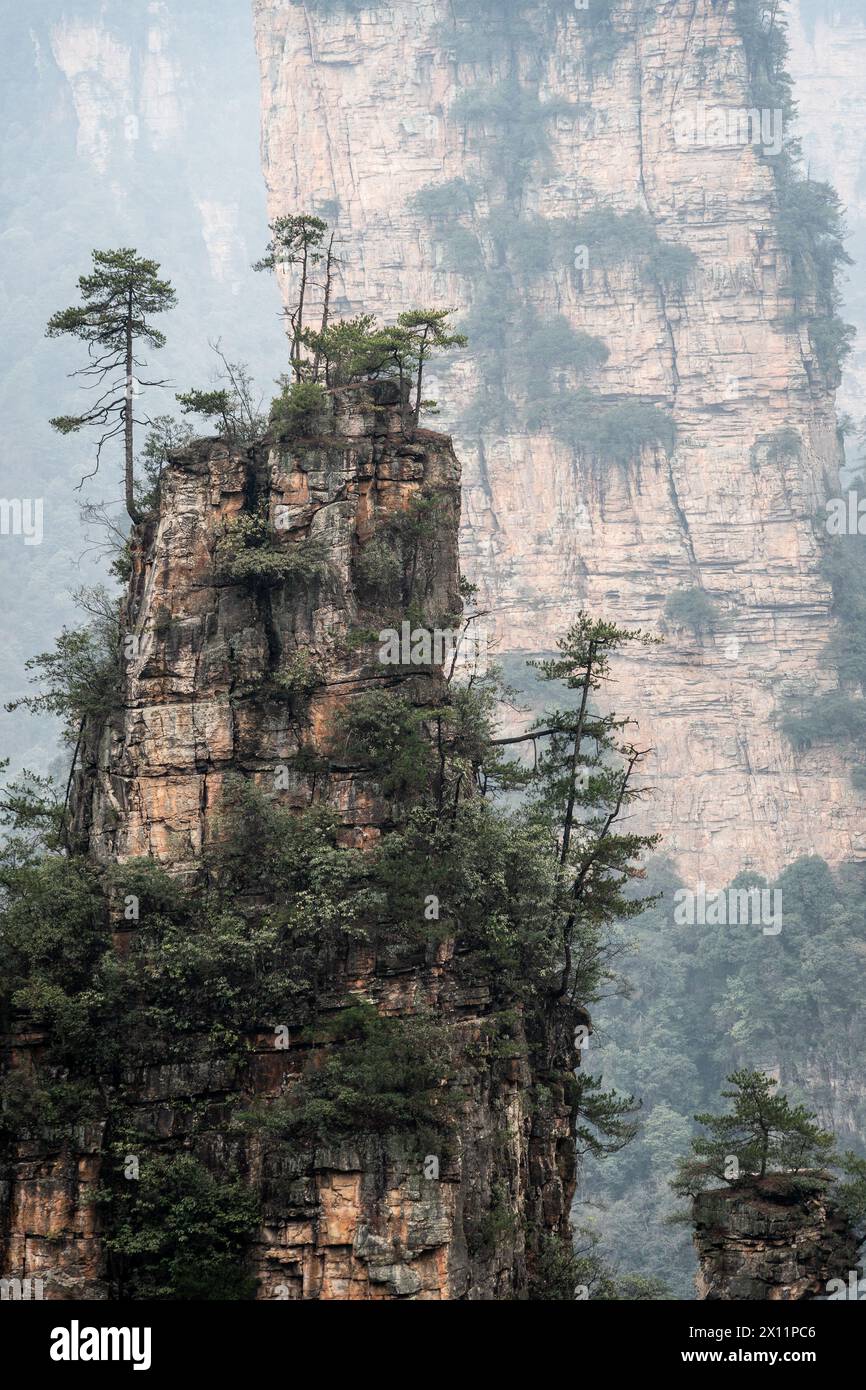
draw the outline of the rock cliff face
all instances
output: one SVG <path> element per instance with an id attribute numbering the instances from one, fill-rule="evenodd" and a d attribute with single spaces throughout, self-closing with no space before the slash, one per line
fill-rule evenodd
<path id="1" fill-rule="evenodd" d="M 699 1298 L 727 1301 L 752 1300 L 791 1301 L 827 1297 L 827 1282 L 835 1278 L 846 1282 L 857 1261 L 857 1242 L 832 1201 L 816 1195 L 794 1198 L 775 1189 L 770 1178 L 755 1191 L 728 1189 L 700 1194 L 694 1205 L 695 1241 L 701 1264 L 696 1286 Z"/>
<path id="2" fill-rule="evenodd" d="M 323 435 L 294 446 L 277 442 L 238 453 L 215 441 L 199 443 L 174 459 L 163 478 L 159 516 L 136 535 L 126 617 L 127 651 L 122 702 L 104 727 L 90 729 L 74 792 L 74 824 L 79 846 L 103 864 L 150 856 L 181 877 L 198 873 L 203 848 L 219 836 L 227 775 L 252 779 L 292 809 L 320 802 L 336 808 L 345 845 L 365 848 L 382 835 L 389 809 L 375 788 L 353 772 L 302 772 L 294 761 L 302 744 L 310 755 L 323 752 L 334 718 L 364 691 L 401 688 L 423 707 L 441 691 L 441 667 L 414 674 L 381 666 L 351 635 L 364 616 L 357 588 L 358 561 L 378 524 L 407 510 L 419 495 L 436 498 L 441 525 L 424 583 L 425 612 L 458 612 L 459 466 L 447 437 L 423 431 L 407 443 L 387 384 L 372 392 L 349 388 L 333 397 L 333 417 Z M 277 1097 L 291 1090 L 305 1051 L 300 1029 L 287 1050 L 275 1049 L 273 1036 L 253 1036 L 243 1064 L 214 1055 L 208 1061 L 148 1067 L 133 1087 L 137 1129 L 159 1143 L 189 1144 L 222 1174 L 242 1172 L 261 1197 L 263 1218 L 250 1261 L 262 1299 L 512 1299 L 527 1290 L 527 1250 L 546 1233 L 565 1233 L 574 1180 L 573 1113 L 557 1087 L 538 1105 L 523 1025 L 518 1017 L 507 1042 L 485 1053 L 484 1023 L 493 1006 L 493 982 L 473 969 L 448 940 L 439 940 L 425 952 L 396 960 L 360 945 L 336 963 L 319 1006 L 325 1019 L 347 998 L 372 1002 L 383 1016 L 402 1017 L 428 1009 L 455 1027 L 462 1051 L 487 1058 L 474 1068 L 454 1140 L 438 1173 L 364 1133 L 293 1162 L 227 1130 L 228 1102 Z M 35 1140 L 20 1147 L 4 1185 L 3 1273 L 11 1278 L 44 1278 L 46 1298 L 103 1297 L 106 1289 L 98 1223 L 87 1201 L 100 1174 L 102 1135 L 99 1126 L 61 1145 Z M 219 546 L 227 521 L 264 517 L 279 548 L 317 544 L 325 567 L 313 588 L 280 583 L 252 586 L 220 571 Z M 316 687 L 303 715 L 279 687 L 299 653 L 317 665 Z M 38 1033 L 15 1040 L 16 1065 L 39 1067 L 42 1040 Z M 190 1139 L 193 1113 L 209 1117 Z"/>
<path id="3" fill-rule="evenodd" d="M 433 435 L 409 445 L 395 429 L 399 411 L 346 388 L 330 435 L 298 453 L 279 445 L 246 458 L 217 443 L 205 444 L 176 464 L 165 480 L 157 529 L 136 541 L 136 566 L 127 607 L 132 656 L 126 663 L 123 710 L 99 733 L 99 743 L 82 775 L 77 807 L 79 829 L 97 858 L 152 856 L 177 871 L 195 871 L 220 804 L 225 775 L 241 771 L 273 790 L 276 770 L 298 756 L 302 738 L 323 739 L 336 703 L 382 682 L 384 667 L 369 667 L 369 653 L 352 646 L 351 630 L 359 621 L 353 566 L 375 523 L 404 508 L 423 491 L 443 500 L 443 536 L 427 597 L 432 611 L 441 614 L 459 611 L 456 535 L 459 515 L 459 466 L 447 440 Z M 284 546 L 302 541 L 317 546 L 326 556 L 326 576 L 314 603 L 301 603 L 288 587 L 268 589 L 230 582 L 219 570 L 218 543 L 225 526 L 242 514 L 262 514 L 268 529 Z M 300 657 L 325 675 L 313 694 L 304 726 L 273 682 Z M 333 792 L 356 842 L 376 833 L 376 808 L 367 806 L 351 774 L 336 778 Z M 300 806 L 309 801 L 307 784 L 299 783 L 294 794 Z"/>
<path id="4" fill-rule="evenodd" d="M 842 756 L 826 747 L 795 755 L 774 725 L 784 696 L 830 682 L 821 653 L 833 625 L 812 516 L 839 485 L 834 390 L 804 323 L 793 312 L 792 266 L 778 243 L 774 174 L 755 146 L 736 140 L 682 140 L 682 130 L 700 109 L 749 109 L 748 62 L 733 0 L 689 0 L 613 7 L 620 40 L 606 63 L 591 57 L 592 34 L 575 8 L 550 2 L 497 8 L 524 15 L 530 38 L 511 26 L 502 42 L 477 43 L 490 6 L 452 7 L 443 0 L 402 0 L 360 8 L 285 0 L 254 0 L 262 80 L 263 157 L 272 214 L 313 206 L 335 219 L 343 242 L 342 311 L 378 307 L 385 315 L 418 303 L 469 306 L 470 320 L 499 300 L 504 309 L 497 335 L 533 356 L 520 314 L 549 325 L 558 319 L 606 344 L 608 360 L 570 374 L 570 389 L 588 386 L 610 405 L 633 398 L 670 412 L 679 430 L 674 448 L 645 447 L 637 463 L 601 467 L 546 425 L 481 421 L 473 402 L 492 387 L 499 360 L 477 338 L 481 367 L 460 359 L 447 377 L 448 418 L 465 463 L 462 547 L 465 567 L 493 612 L 506 650 L 547 650 L 581 606 L 659 631 L 667 599 L 678 589 L 702 588 L 720 611 L 716 630 L 697 640 L 688 629 L 668 631 L 665 645 L 617 670 L 619 707 L 639 715 L 641 741 L 656 750 L 648 774 L 655 794 L 645 814 L 688 879 L 719 884 L 750 864 L 772 874 L 800 854 L 817 853 L 834 862 L 866 854 L 861 809 Z M 686 247 L 696 259 L 681 284 L 666 283 L 633 259 L 616 262 L 601 248 L 532 277 L 519 269 L 497 230 L 506 219 L 564 224 L 597 208 L 648 214 L 664 247 Z M 521 168 L 501 134 L 521 115 L 534 143 Z"/>

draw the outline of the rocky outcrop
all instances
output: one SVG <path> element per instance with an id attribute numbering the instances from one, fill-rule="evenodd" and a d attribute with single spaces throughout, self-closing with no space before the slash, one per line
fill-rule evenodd
<path id="1" fill-rule="evenodd" d="M 400 688 L 423 708 L 442 691 L 442 667 L 415 672 L 380 665 L 362 631 L 368 614 L 359 593 L 359 557 L 386 520 L 405 512 L 419 496 L 436 499 L 438 523 L 430 564 L 420 567 L 425 614 L 459 613 L 457 549 L 459 466 L 448 438 L 422 430 L 407 440 L 392 386 L 334 393 L 331 420 L 314 437 L 238 451 L 211 439 L 176 456 L 163 476 L 158 517 L 137 532 L 126 612 L 123 695 L 107 724 L 90 729 L 76 776 L 73 825 L 78 848 L 105 865 L 145 856 L 190 880 L 200 871 L 203 851 L 220 835 L 229 775 L 255 782 L 289 809 L 319 802 L 335 808 L 344 845 L 365 849 L 387 831 L 388 805 L 360 774 L 322 764 L 334 722 L 362 692 Z M 261 1298 L 373 1300 L 507 1299 L 526 1296 L 530 1252 L 548 1233 L 566 1234 L 575 1173 L 574 1116 L 561 1082 L 537 1091 L 530 1044 L 519 1009 L 491 1047 L 488 1025 L 496 1004 L 496 981 L 479 972 L 451 940 L 438 939 L 425 950 L 400 954 L 359 943 L 337 961 L 317 1004 L 325 1024 L 345 1002 L 367 1001 L 391 1019 L 427 1011 L 454 1028 L 459 1055 L 476 1059 L 465 1075 L 465 1094 L 449 1151 L 418 1158 L 380 1135 L 359 1133 L 299 1156 L 235 1133 L 227 1123 L 233 1106 L 290 1094 L 309 1049 L 308 1035 L 288 1019 L 291 1046 L 276 1048 L 273 1034 L 252 1033 L 244 1061 L 213 1055 L 146 1067 L 131 1083 L 135 1128 L 153 1148 L 190 1149 L 219 1174 L 243 1174 L 261 1198 L 262 1221 L 249 1261 Z M 104 1297 L 107 1288 L 91 1194 L 100 1174 L 103 1135 L 98 1126 L 59 1144 L 46 1135 L 20 1146 L 6 1171 L 2 1269 L 9 1278 L 44 1278 L 46 1298 Z M 314 546 L 321 566 L 313 582 L 252 582 L 227 572 L 222 543 L 239 517 L 265 524 L 273 553 Z M 287 691 L 299 654 L 317 673 L 303 711 Z M 14 1065 L 39 1068 L 45 1041 L 38 1032 L 14 1039 Z M 560 1062 L 563 1077 L 578 1061 L 570 1046 Z M 305 771 L 296 758 L 303 746 L 317 768 Z"/>
<path id="2" fill-rule="evenodd" d="M 749 865 L 771 875 L 800 854 L 818 853 L 831 862 L 863 857 L 862 807 L 839 749 L 827 745 L 796 755 L 775 725 L 785 698 L 832 682 L 822 653 L 833 624 L 812 515 L 839 486 L 834 387 L 794 306 L 791 265 L 779 242 L 773 170 L 752 143 L 683 141 L 681 119 L 706 108 L 749 109 L 748 61 L 733 0 L 676 0 L 666 5 L 616 5 L 613 23 L 622 36 L 606 63 L 591 57 L 592 34 L 576 7 L 542 2 L 523 6 L 531 37 L 482 42 L 487 16 L 521 7 L 404 0 L 362 7 L 254 0 L 262 80 L 264 165 L 272 214 L 316 206 L 336 220 L 342 241 L 342 309 L 377 308 L 388 315 L 416 303 L 466 305 L 477 318 L 484 294 L 508 310 L 492 338 L 524 343 L 520 314 L 529 309 L 548 325 L 558 318 L 605 343 L 608 359 L 569 377 L 572 390 L 586 385 L 610 404 L 634 398 L 670 412 L 679 430 L 673 449 L 646 448 L 630 466 L 599 465 L 547 427 L 480 422 L 472 403 L 494 386 L 498 360 L 483 344 L 438 377 L 465 469 L 462 549 L 466 569 L 496 618 L 505 650 L 548 650 L 581 606 L 667 634 L 666 645 L 621 663 L 616 675 L 619 707 L 638 716 L 654 796 L 644 810 L 688 880 L 718 885 Z M 693 252 L 694 266 L 679 286 L 666 287 L 635 260 L 612 262 L 603 245 L 585 263 L 570 253 L 533 278 L 507 260 L 495 217 L 563 225 L 597 207 L 648 214 L 662 243 Z M 676 589 L 701 587 L 719 609 L 716 630 L 701 637 L 665 622 L 665 603 Z M 517 100 L 531 107 L 532 168 L 515 192 L 516 161 L 501 151 L 502 122 L 518 121 Z M 462 239 L 444 244 L 440 229 L 451 202 Z M 485 97 L 505 83 L 517 84 L 504 110 Z M 439 211 L 428 217 L 416 197 L 439 189 Z"/>
<path id="3" fill-rule="evenodd" d="M 845 1282 L 857 1263 L 858 1241 L 838 1207 L 819 1188 L 792 1191 L 789 1181 L 771 1176 L 750 1188 L 736 1187 L 702 1193 L 694 1201 L 695 1242 L 701 1264 L 696 1286 L 699 1299 L 730 1301 L 747 1300 L 795 1301 L 827 1296 L 828 1281 L 841 1278 Z"/>
<path id="4" fill-rule="evenodd" d="M 201 443 L 178 459 L 163 480 L 160 517 L 135 541 L 135 569 L 127 605 L 127 643 L 122 706 L 86 750 L 75 800 L 76 833 L 99 860 L 151 856 L 177 871 L 195 871 L 221 808 L 225 776 L 241 772 L 272 792 L 280 769 L 294 762 L 303 744 L 324 740 L 337 704 L 386 682 L 387 667 L 377 666 L 355 632 L 367 614 L 356 596 L 357 558 L 376 528 L 423 493 L 439 498 L 443 532 L 426 598 L 432 614 L 459 613 L 456 535 L 459 512 L 459 465 L 447 440 L 424 433 L 410 444 L 400 433 L 398 409 L 348 387 L 336 400 L 336 415 L 326 435 L 295 449 L 279 442 L 240 454 L 215 441 Z M 227 528 L 241 516 L 260 518 L 280 553 L 299 543 L 314 551 L 323 568 L 312 599 L 296 585 L 238 583 L 220 569 L 219 546 Z M 351 773 L 335 775 L 330 792 L 347 820 L 347 840 L 359 843 L 376 834 L 377 813 Z M 302 721 L 282 681 L 301 661 L 317 677 Z M 290 799 L 303 806 L 311 799 L 307 784 L 293 775 Z"/>

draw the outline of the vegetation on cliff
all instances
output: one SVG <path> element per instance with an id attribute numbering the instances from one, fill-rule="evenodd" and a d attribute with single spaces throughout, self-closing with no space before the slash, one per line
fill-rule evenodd
<path id="1" fill-rule="evenodd" d="M 672 418 L 654 402 L 605 400 L 593 381 L 610 354 L 602 340 L 572 328 L 562 316 L 545 321 L 533 304 L 540 277 L 570 276 L 579 290 L 588 265 L 616 266 L 628 263 L 661 294 L 679 291 L 696 265 L 690 249 L 663 241 L 648 215 L 637 208 L 621 214 L 605 208 L 589 209 L 572 218 L 547 218 L 526 209 L 526 192 L 548 153 L 550 123 L 563 116 L 578 121 L 585 110 L 580 104 L 540 100 L 536 84 L 516 58 L 520 38 L 527 39 L 527 24 L 568 18 L 591 32 L 586 52 L 591 64 L 614 55 L 626 35 L 611 24 L 611 6 L 592 5 L 585 11 L 548 4 L 489 5 L 482 13 L 454 10 L 454 31 L 443 29 L 442 40 L 455 48 L 458 61 L 472 62 L 476 44 L 510 35 L 500 57 L 512 70 L 498 85 L 466 86 L 451 112 L 475 142 L 484 172 L 477 184 L 461 178 L 420 190 L 412 206 L 428 222 L 431 238 L 446 266 L 467 279 L 470 304 L 464 323 L 482 372 L 478 397 L 459 423 L 463 434 L 512 429 L 548 431 L 582 455 L 602 464 L 636 465 L 644 451 L 672 451 L 677 433 Z"/>
<path id="2" fill-rule="evenodd" d="M 0 860 L 2 902 L 0 1015 L 8 1037 L 26 1027 L 41 1039 L 38 1064 L 29 1070 L 6 1062 L 1 1084 L 5 1162 L 25 1137 L 69 1145 L 81 1124 L 105 1125 L 99 1209 L 112 1290 L 124 1297 L 245 1297 L 243 1278 L 231 1280 L 252 1218 L 245 1191 L 255 1158 L 300 1173 L 318 1149 L 340 1143 L 384 1153 L 398 1150 L 416 1165 L 431 1151 L 444 1160 L 458 1142 L 468 1099 L 487 1076 L 499 1087 L 514 1064 L 525 1067 L 535 1125 L 543 1132 L 565 1122 L 585 1152 L 617 1151 L 634 1133 L 632 1099 L 604 1090 L 592 1074 L 574 1075 L 575 1039 L 613 969 L 612 923 L 640 911 L 625 891 L 655 842 L 619 824 L 641 792 L 634 782 L 643 756 L 628 737 L 629 721 L 594 708 L 619 648 L 650 640 L 583 613 L 539 674 L 567 697 L 520 736 L 503 737 L 496 728 L 502 693 L 496 675 L 474 670 L 467 680 L 436 667 L 375 685 L 338 707 L 324 738 L 306 726 L 307 671 L 290 697 L 303 737 L 292 775 L 309 784 L 309 806 L 303 811 L 239 777 L 225 788 L 223 823 L 192 882 L 182 882 L 150 859 L 101 866 L 70 839 L 65 797 L 37 781 L 8 787 L 4 807 L 9 832 Z M 115 612 L 35 664 L 44 686 L 32 701 L 66 717 L 80 744 L 82 720 L 95 738 L 115 709 L 124 631 Z M 372 610 L 420 617 L 446 523 L 434 497 L 422 493 L 386 534 L 369 537 L 371 564 L 356 567 Z M 447 942 L 454 978 L 490 993 L 489 1011 L 477 1037 L 464 1037 L 458 1021 L 419 1009 L 392 1017 L 352 986 L 348 963 L 357 949 L 372 951 L 387 971 L 436 959 Z M 246 510 L 213 552 L 213 582 L 289 591 L 299 574 L 269 564 L 272 547 L 251 497 Z M 383 835 L 363 853 L 347 846 L 327 800 L 328 774 L 338 771 L 384 801 Z M 171 1138 L 154 1131 L 147 1080 L 175 1068 L 207 1068 L 221 1105 L 190 1098 Z M 265 1103 L 250 1080 L 257 1047 L 278 1035 L 290 1036 L 295 1070 L 282 1098 Z M 573 1258 L 563 1216 L 561 1260 L 554 1259 L 541 1226 L 523 1229 L 536 1297 L 554 1297 Z M 514 1216 L 504 1201 L 465 1234 L 471 1248 L 492 1249 Z M 184 1225 L 185 1260 L 171 1258 L 164 1233 Z M 209 1222 L 215 1223 L 211 1253 L 196 1272 L 196 1253 Z M 532 768 L 513 761 L 514 748 L 536 749 Z M 516 809 L 503 796 L 517 786 L 527 793 Z M 383 574 L 378 545 L 398 560 Z"/>
<path id="3" fill-rule="evenodd" d="M 446 1024 L 421 1016 L 390 1020 L 348 998 L 322 1035 L 316 1007 L 352 941 L 403 952 L 456 936 L 470 968 L 493 984 L 502 1021 L 516 1005 L 537 1022 L 529 1028 L 542 1050 L 532 1064 L 539 1086 L 566 1088 L 590 1148 L 618 1147 L 630 1134 L 629 1102 L 602 1092 L 591 1076 L 574 1086 L 562 1062 L 570 1052 L 575 1007 L 593 1001 L 607 973 L 611 920 L 639 910 L 621 894 L 649 840 L 617 830 L 617 818 L 638 793 L 629 783 L 640 754 L 619 742 L 626 721 L 589 714 L 589 696 L 606 677 L 609 653 L 634 636 L 584 618 L 542 673 L 579 694 L 579 710 L 552 711 L 530 737 L 547 745 L 532 775 L 510 768 L 492 731 L 493 695 L 489 685 L 445 691 L 437 709 L 419 711 L 409 700 L 373 693 L 335 732 L 340 751 L 391 800 L 393 827 L 376 853 L 362 854 L 340 847 L 327 809 L 291 813 L 239 782 L 223 838 L 199 884 L 185 888 L 150 861 L 104 870 L 64 848 L 64 808 L 42 785 L 10 786 L 4 806 L 12 831 L 3 852 L 2 1017 L 7 1031 L 24 1021 L 45 1031 L 48 1062 L 26 1076 L 12 1068 L 2 1080 L 5 1141 L 109 1118 L 109 1143 L 126 1154 L 144 1151 L 145 1188 L 132 1190 L 107 1164 L 103 1210 L 118 1289 L 132 1296 L 213 1297 L 209 1274 L 197 1294 L 185 1292 L 190 1271 L 176 1276 L 152 1225 L 162 1163 L 189 1180 L 209 1210 L 233 1210 L 239 1189 L 184 1166 L 170 1142 L 155 1155 L 141 1124 L 137 1077 L 145 1066 L 208 1058 L 242 1069 L 252 1037 L 280 1023 L 297 1033 L 311 1064 L 283 1103 L 238 1115 L 239 1130 L 295 1147 L 383 1131 L 427 1150 L 431 1133 L 452 1128 L 471 1063 Z M 509 815 L 494 805 L 493 790 L 517 776 L 533 789 L 525 810 Z M 119 954 L 112 939 L 118 916 L 131 916 L 129 946 Z M 193 1124 L 188 1154 L 201 1165 L 205 1115 Z M 627 757 L 622 772 L 609 759 L 619 748 Z M 419 910 L 424 901 L 438 904 L 433 921 Z M 201 1225 L 198 1202 L 186 1204 Z"/>
<path id="4" fill-rule="evenodd" d="M 866 554 L 866 536 L 855 534 L 827 536 L 827 511 L 821 511 L 816 518 L 816 529 L 823 547 L 822 572 L 832 588 L 835 626 L 824 650 L 826 665 L 835 672 L 837 687 L 819 692 L 802 684 L 786 694 L 780 726 L 793 745 L 800 749 L 831 741 L 846 748 L 852 754 L 852 776 L 855 786 L 863 784 L 864 766 L 859 754 L 859 746 L 866 731 Z M 865 488 L 861 477 L 852 483 L 852 492 L 859 498 Z"/>
<path id="5" fill-rule="evenodd" d="M 777 1080 L 760 1071 L 740 1070 L 729 1075 L 722 1097 L 733 1103 L 725 1114 L 705 1113 L 694 1117 L 704 1130 L 692 1137 L 690 1154 L 681 1159 L 671 1187 L 678 1196 L 689 1198 L 706 1298 L 799 1298 L 826 1296 L 842 1282 L 845 1288 L 860 1245 L 866 1235 L 866 1160 L 851 1153 L 838 1155 L 834 1135 L 819 1126 L 816 1115 L 776 1090 Z"/>
<path id="6" fill-rule="evenodd" d="M 820 368 L 832 388 L 839 386 L 842 364 L 851 350 L 855 329 L 841 319 L 840 270 L 853 262 L 843 247 L 846 234 L 841 200 L 832 185 L 803 176 L 800 142 L 788 135 L 779 154 L 764 154 L 773 170 L 777 192 L 776 224 L 781 248 L 790 260 L 794 323 L 805 322 Z M 781 111 L 785 130 L 790 130 L 796 112 L 792 99 L 792 81 L 787 70 L 788 44 L 785 18 L 779 6 L 768 7 L 759 0 L 736 0 L 735 16 L 744 45 L 748 67 L 748 97 L 755 108 Z"/>
<path id="7" fill-rule="evenodd" d="M 777 1091 L 778 1081 L 762 1072 L 743 1069 L 727 1077 L 730 1089 L 722 1091 L 722 1098 L 734 1102 L 727 1114 L 700 1113 L 694 1118 L 707 1131 L 692 1138 L 690 1155 L 681 1160 L 672 1185 L 678 1196 L 693 1196 L 710 1185 L 722 1182 L 734 1185 L 762 1180 L 769 1175 L 784 1175 L 793 1192 L 801 1181 L 807 1181 L 811 1192 L 816 1178 L 826 1190 L 834 1179 L 826 1170 L 837 1160 L 834 1136 L 816 1124 L 817 1116 L 801 1104 L 792 1105 L 786 1095 Z"/>

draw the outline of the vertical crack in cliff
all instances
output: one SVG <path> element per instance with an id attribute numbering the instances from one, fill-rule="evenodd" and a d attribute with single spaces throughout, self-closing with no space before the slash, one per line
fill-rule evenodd
<path id="1" fill-rule="evenodd" d="M 645 176 L 643 87 L 644 75 L 640 48 L 641 36 L 635 31 L 635 81 L 639 182 L 647 212 L 657 227 L 659 219 L 650 199 Z M 676 409 L 680 378 L 676 343 L 672 325 L 668 314 L 665 290 L 661 277 L 653 272 L 652 278 L 656 291 L 662 324 L 666 334 L 670 356 L 671 392 L 671 408 Z"/>
<path id="2" fill-rule="evenodd" d="M 688 554 L 690 563 L 695 571 L 699 573 L 699 567 L 687 516 L 680 502 L 673 470 L 673 460 L 670 456 L 666 456 L 669 491 L 671 500 Z"/>

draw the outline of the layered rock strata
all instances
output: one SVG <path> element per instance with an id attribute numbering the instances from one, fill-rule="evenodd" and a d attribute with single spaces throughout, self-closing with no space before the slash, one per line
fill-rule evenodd
<path id="1" fill-rule="evenodd" d="M 750 1300 L 791 1301 L 827 1297 L 830 1280 L 840 1279 L 847 1285 L 849 1273 L 857 1267 L 857 1240 L 835 1203 L 819 1193 L 793 1194 L 778 1180 L 770 1177 L 751 1190 L 735 1188 L 702 1193 L 694 1203 L 695 1241 L 700 1263 L 697 1285 L 698 1298 L 727 1301 Z"/>

